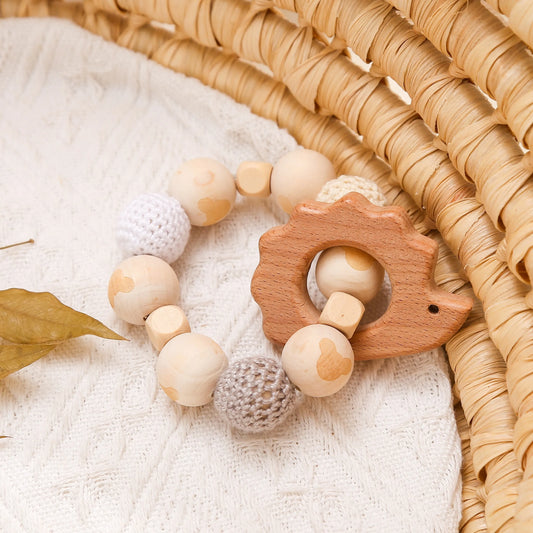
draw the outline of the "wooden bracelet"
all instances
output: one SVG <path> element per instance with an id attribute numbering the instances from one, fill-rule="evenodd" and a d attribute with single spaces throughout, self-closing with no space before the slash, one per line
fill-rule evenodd
<path id="1" fill-rule="evenodd" d="M 128 207 L 119 221 L 118 236 L 122 248 L 131 256 L 115 268 L 108 285 L 108 298 L 117 315 L 131 324 L 144 325 L 154 347 L 160 352 L 155 371 L 162 389 L 174 401 L 185 406 L 202 406 L 214 399 L 215 407 L 234 428 L 257 433 L 278 426 L 292 411 L 302 395 L 318 397 L 332 395 L 348 383 L 355 359 L 368 359 L 413 353 L 439 346 L 460 328 L 472 306 L 471 299 L 437 290 L 432 278 L 438 252 L 433 241 L 417 233 L 402 208 L 378 207 L 356 192 L 344 196 L 345 189 L 365 192 L 355 178 L 336 179 L 332 163 L 319 153 L 300 149 L 283 157 L 274 167 L 264 162 L 245 162 L 240 165 L 235 179 L 223 165 L 210 159 L 189 160 L 175 173 L 169 188 L 170 196 L 153 194 L 141 196 Z M 237 190 L 243 195 L 262 199 L 271 195 L 291 216 L 288 223 L 266 233 L 260 240 L 260 262 L 252 281 L 252 294 L 262 309 L 264 332 L 270 340 L 284 345 L 280 360 L 263 357 L 243 359 L 230 364 L 221 347 L 209 337 L 192 332 L 185 313 L 178 305 L 180 290 L 178 278 L 170 265 L 183 253 L 192 225 L 205 226 L 217 223 L 231 211 Z M 381 287 L 384 269 L 389 273 L 393 292 L 388 310 L 378 320 L 357 329 L 366 305 Z M 307 276 L 312 259 L 325 249 L 317 265 L 317 285 L 329 299 L 320 314 L 307 294 Z M 343 196 L 331 205 L 313 200 L 329 186 L 328 202 Z"/>

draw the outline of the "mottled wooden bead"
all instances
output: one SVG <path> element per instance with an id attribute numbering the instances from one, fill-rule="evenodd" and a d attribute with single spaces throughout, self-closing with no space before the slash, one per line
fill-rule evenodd
<path id="1" fill-rule="evenodd" d="M 142 325 L 146 317 L 153 311 L 159 307 L 170 304 L 175 304 L 179 301 L 180 290 L 178 278 L 170 265 L 161 259 L 148 255 L 139 255 L 128 258 L 118 265 L 110 278 L 108 286 L 108 295 L 109 301 L 118 317 L 131 324 Z"/>
<path id="2" fill-rule="evenodd" d="M 290 213 L 295 205 L 305 200 L 314 200 L 326 182 L 336 177 L 335 170 L 331 162 L 325 156 L 313 150 L 301 149 L 289 153 L 282 157 L 274 166 L 271 177 L 271 193 L 278 204 L 285 212 Z"/>
<path id="3" fill-rule="evenodd" d="M 154 347 L 157 351 L 161 351 L 164 345 L 172 338 L 183 333 L 187 333 L 191 331 L 189 323 L 183 309 L 175 305 L 167 305 L 157 309 L 150 314 L 146 320 L 145 325 L 148 336 Z"/>
<path id="4" fill-rule="evenodd" d="M 327 249 L 320 256 L 317 262 L 315 275 L 318 288 L 328 299 L 334 291 L 344 292 L 354 296 L 366 304 L 377 294 L 383 281 L 384 269 L 373 257 L 358 249 L 350 247 L 340 246 Z"/>
<path id="5" fill-rule="evenodd" d="M 171 399 L 184 406 L 201 406 L 210 402 L 219 377 L 226 368 L 228 364 L 226 356 L 218 344 L 208 337 L 197 333 L 184 333 L 168 341 L 161 351 L 157 361 L 156 370 L 160 386 Z"/>
<path id="6" fill-rule="evenodd" d="M 319 323 L 331 326 L 343 333 L 349 339 L 352 337 L 364 313 L 365 308 L 362 302 L 352 295 L 342 292 L 333 292 L 326 303 L 319 318 Z"/>
<path id="7" fill-rule="evenodd" d="M 273 167 L 270 163 L 259 161 L 244 161 L 238 167 L 236 175 L 236 187 L 240 194 L 244 196 L 258 198 L 267 198 L 270 194 L 270 180 Z"/>
<path id="8" fill-rule="evenodd" d="M 198 226 L 208 226 L 216 223 L 223 219 L 231 210 L 234 204 L 236 193 L 236 188 L 234 178 L 227 168 L 216 160 L 205 158 L 191 159 L 184 163 L 173 176 L 169 188 L 169 194 L 177 199 L 187 214 L 192 224 Z"/>
<path id="9" fill-rule="evenodd" d="M 350 378 L 353 368 L 354 355 L 350 343 L 342 333 L 330 326 L 319 324 L 314 324 L 300 329 L 290 337 L 283 349 L 281 358 L 283 368 L 292 382 L 306 395 L 316 397 L 321 397 L 334 394 L 344 386 Z"/>

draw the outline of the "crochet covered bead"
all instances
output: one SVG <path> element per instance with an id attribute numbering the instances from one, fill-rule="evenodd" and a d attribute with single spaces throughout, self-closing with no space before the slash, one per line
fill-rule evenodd
<path id="1" fill-rule="evenodd" d="M 296 388 L 290 381 L 282 368 L 279 360 L 266 357 L 251 357 L 232 362 L 220 378 L 214 391 L 214 406 L 221 416 L 228 421 L 230 425 L 242 431 L 254 433 L 272 429 L 284 421 L 293 410 L 299 394 Z"/>
<path id="2" fill-rule="evenodd" d="M 153 193 L 141 195 L 128 205 L 119 218 L 117 232 L 117 240 L 124 253 L 130 255 L 139 255 L 146 254 L 158 257 L 169 263 L 176 261 L 182 255 L 189 238 L 191 225 L 188 217 L 178 200 L 166 195 Z"/>
<path id="3" fill-rule="evenodd" d="M 386 199 L 382 191 L 376 183 L 364 177 L 343 175 L 335 179 L 326 182 L 318 194 L 316 200 L 327 203 L 333 203 L 347 194 L 351 192 L 356 192 L 361 194 L 366 197 L 369 201 L 375 205 L 382 206 L 386 205 Z"/>

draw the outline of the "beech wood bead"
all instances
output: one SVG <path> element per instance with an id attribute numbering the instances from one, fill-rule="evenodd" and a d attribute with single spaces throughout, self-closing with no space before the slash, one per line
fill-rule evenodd
<path id="1" fill-rule="evenodd" d="M 354 296 L 366 304 L 377 294 L 383 281 L 384 273 L 383 267 L 372 257 L 359 249 L 343 246 L 329 248 L 322 252 L 317 262 L 315 274 L 317 285 L 323 295 L 329 298 L 334 291 L 344 292 Z"/>
<path id="2" fill-rule="evenodd" d="M 108 295 L 109 301 L 118 317 L 131 324 L 142 325 L 146 317 L 153 311 L 159 307 L 170 304 L 175 304 L 179 301 L 180 291 L 178 278 L 170 265 L 161 259 L 148 255 L 139 255 L 128 258 L 118 265 L 110 278 L 108 286 Z"/>
<path id="3" fill-rule="evenodd" d="M 157 309 L 150 314 L 146 320 L 145 325 L 148 336 L 154 347 L 157 351 L 161 351 L 164 345 L 172 338 L 181 334 L 191 332 L 189 323 L 183 309 L 175 305 L 167 305 Z"/>
<path id="4" fill-rule="evenodd" d="M 295 205 L 305 200 L 314 199 L 327 181 L 336 178 L 335 170 L 331 162 L 325 156 L 313 150 L 301 149 L 289 153 L 282 157 L 274 166 L 271 178 L 271 192 L 275 200 L 284 211 L 290 213 Z"/>
<path id="5" fill-rule="evenodd" d="M 239 193 L 244 196 L 259 198 L 267 198 L 270 194 L 270 180 L 273 167 L 270 163 L 259 161 L 244 161 L 239 165 L 236 175 L 236 186 Z"/>
<path id="6" fill-rule="evenodd" d="M 362 302 L 353 296 L 343 292 L 333 292 L 326 303 L 319 318 L 319 323 L 331 326 L 343 333 L 349 339 L 352 337 L 364 313 L 365 308 Z"/>
<path id="7" fill-rule="evenodd" d="M 289 378 L 304 394 L 314 397 L 321 397 L 334 394 L 344 386 L 350 378 L 353 368 L 354 355 L 350 342 L 341 332 L 328 325 L 314 324 L 300 329 L 290 337 L 283 349 L 281 358 L 283 367 Z"/>
<path id="8" fill-rule="evenodd" d="M 169 340 L 162 349 L 157 361 L 156 370 L 160 386 L 171 399 L 184 406 L 201 406 L 210 402 L 219 377 L 226 368 L 228 364 L 226 356 L 218 344 L 208 337 L 197 333 L 185 333 Z"/>
<path id="9" fill-rule="evenodd" d="M 236 188 L 233 176 L 225 166 L 215 160 L 207 158 L 199 158 L 186 161 L 172 177 L 169 189 L 169 194 L 178 200 L 189 217 L 191 224 L 198 226 L 208 226 L 216 223 L 223 219 L 231 210 L 235 202 Z"/>

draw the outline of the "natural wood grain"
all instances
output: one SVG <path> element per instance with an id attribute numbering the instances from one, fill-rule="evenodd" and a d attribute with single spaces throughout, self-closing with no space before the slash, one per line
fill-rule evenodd
<path id="1" fill-rule="evenodd" d="M 350 343 L 342 333 L 331 326 L 320 324 L 313 324 L 297 331 L 284 346 L 281 357 L 282 366 L 290 380 L 307 396 L 316 397 L 322 397 L 331 395 L 339 391 L 348 381 L 352 373 L 354 357 Z"/>
<path id="2" fill-rule="evenodd" d="M 364 313 L 365 309 L 364 304 L 357 298 L 349 294 L 342 292 L 333 292 L 326 303 L 319 318 L 319 323 L 331 326 L 337 329 L 341 332 L 349 339 L 352 337 Z"/>
<path id="3" fill-rule="evenodd" d="M 156 366 L 156 371 L 159 383 L 164 392 L 174 401 L 185 406 L 200 406 L 209 403 L 212 399 L 214 390 L 219 377 L 228 365 L 227 357 L 217 343 L 205 335 L 189 332 L 177 336 L 169 340 L 161 350 Z"/>
<path id="4" fill-rule="evenodd" d="M 208 158 L 197 158 L 186 161 L 176 172 L 172 177 L 169 187 L 169 194 L 178 200 L 189 218 L 192 225 L 199 226 L 207 226 L 215 224 L 227 216 L 233 207 L 235 201 L 236 189 L 234 178 L 227 168 L 216 160 Z"/>
<path id="5" fill-rule="evenodd" d="M 272 197 L 285 212 L 290 214 L 294 206 L 303 201 L 316 198 L 325 183 L 336 178 L 336 171 L 331 161 L 322 154 L 313 150 L 305 149 L 297 149 L 286 154 L 274 165 L 271 175 L 270 185 Z"/>
<path id="6" fill-rule="evenodd" d="M 328 298 L 335 292 L 342 292 L 352 295 L 365 304 L 372 300 L 380 290 L 384 277 L 383 267 L 367 253 L 352 247 L 343 246 L 330 248 L 321 253 L 316 265 L 315 277 L 317 285 L 324 296 Z"/>
<path id="7" fill-rule="evenodd" d="M 305 202 L 296 206 L 288 223 L 268 231 L 260 240 L 260 261 L 252 281 L 251 292 L 263 311 L 263 327 L 265 334 L 271 341 L 283 344 L 300 328 L 318 322 L 320 313 L 310 300 L 307 290 L 307 276 L 311 262 L 319 251 L 335 246 L 354 246 L 373 256 L 388 272 L 392 288 L 391 302 L 386 312 L 377 320 L 362 327 L 350 340 L 356 359 L 361 360 L 390 357 L 420 352 L 443 344 L 464 322 L 472 306 L 471 298 L 445 292 L 436 287 L 433 276 L 438 250 L 436 242 L 417 233 L 403 208 L 374 206 L 360 194 L 352 193 L 331 205 L 313 201 Z"/>
<path id="8" fill-rule="evenodd" d="M 244 196 L 258 198 L 267 198 L 270 194 L 270 181 L 273 167 L 270 163 L 262 161 L 244 161 L 238 167 L 236 175 L 236 186 L 239 193 Z"/>
<path id="9" fill-rule="evenodd" d="M 179 306 L 173 305 L 168 305 L 159 308 L 152 312 L 145 321 L 145 325 L 148 336 L 155 349 L 160 352 L 166 343 L 174 337 L 191 331 L 188 320 L 183 310 Z"/>
<path id="10" fill-rule="evenodd" d="M 117 266 L 109 281 L 108 288 L 108 295 L 109 301 L 118 317 L 131 324 L 144 325 L 146 317 L 158 308 L 167 305 L 174 305 L 179 301 L 180 293 L 179 281 L 172 267 L 160 258 L 149 255 L 138 255 L 127 258 Z"/>

